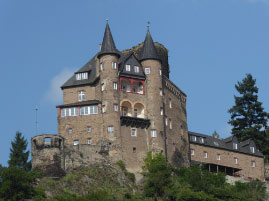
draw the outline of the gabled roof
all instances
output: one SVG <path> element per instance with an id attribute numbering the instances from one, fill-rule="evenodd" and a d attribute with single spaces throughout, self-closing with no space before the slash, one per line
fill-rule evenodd
<path id="1" fill-rule="evenodd" d="M 96 56 L 95 56 L 81 68 L 76 72 L 75 71 L 74 75 L 65 82 L 61 87 L 63 89 L 65 88 L 78 86 L 85 85 L 90 85 L 95 83 L 98 79 L 98 77 L 96 77 Z M 88 72 L 88 79 L 80 80 L 76 80 L 76 76 L 75 74 L 79 73 L 83 73 L 81 72 Z"/>
<path id="2" fill-rule="evenodd" d="M 145 73 L 144 73 L 142 65 L 140 63 L 136 57 L 133 52 L 132 52 L 124 56 L 124 60 L 121 60 L 119 67 L 120 76 L 131 77 L 131 78 L 146 79 Z M 126 71 L 125 65 L 130 65 L 130 71 Z M 135 72 L 134 67 L 135 66 L 137 66 L 139 68 L 139 72 Z"/>
<path id="3" fill-rule="evenodd" d="M 107 22 L 104 35 L 101 49 L 100 53 L 98 54 L 98 58 L 99 57 L 104 54 L 117 54 L 115 55 L 120 56 L 120 52 L 117 50 L 111 33 L 110 28 L 108 23 Z"/>
<path id="4" fill-rule="evenodd" d="M 161 61 L 159 56 L 158 56 L 156 48 L 153 41 L 150 33 L 148 29 L 146 36 L 143 46 L 143 47 L 140 54 L 139 60 L 141 61 L 147 59 L 152 59 Z"/>
<path id="5" fill-rule="evenodd" d="M 228 138 L 224 139 L 215 138 L 211 136 L 203 134 L 192 132 L 190 131 L 188 132 L 189 136 L 193 136 L 202 137 L 204 138 L 204 142 L 203 143 L 197 139 L 196 142 L 190 140 L 190 143 L 197 144 L 204 146 L 212 147 L 216 148 L 223 149 L 235 152 L 243 153 L 245 154 L 252 155 L 260 157 L 263 157 L 263 154 L 257 149 L 253 140 L 249 139 L 240 143 L 238 143 L 238 149 L 233 149 L 233 147 L 231 143 L 229 143 L 233 140 L 237 141 L 236 137 L 235 136 L 232 136 Z M 251 153 L 250 149 L 250 145 L 254 146 L 255 148 L 255 153 Z"/>

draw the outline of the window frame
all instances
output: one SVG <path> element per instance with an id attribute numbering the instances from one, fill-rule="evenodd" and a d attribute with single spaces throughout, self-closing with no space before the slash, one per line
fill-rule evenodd
<path id="1" fill-rule="evenodd" d="M 146 67 L 145 70 L 145 74 L 148 75 L 150 74 L 150 67 Z"/>
<path id="2" fill-rule="evenodd" d="M 139 66 L 134 66 L 134 71 L 135 73 L 139 73 Z"/>
<path id="3" fill-rule="evenodd" d="M 118 104 L 113 104 L 113 111 L 116 112 L 118 111 Z"/>
<path id="4" fill-rule="evenodd" d="M 117 69 L 117 63 L 116 62 L 112 62 L 112 69 L 115 70 Z"/>
<path id="5" fill-rule="evenodd" d="M 135 128 L 131 128 L 131 135 L 132 137 L 136 137 L 137 135 L 137 129 Z M 133 132 L 134 130 L 134 134 Z"/>
<path id="6" fill-rule="evenodd" d="M 108 134 L 114 134 L 114 126 L 112 125 L 107 127 Z"/>
<path id="7" fill-rule="evenodd" d="M 87 140 L 87 144 L 92 144 L 92 138 L 88 138 Z"/>
<path id="8" fill-rule="evenodd" d="M 203 154 L 204 158 L 207 159 L 208 157 L 208 152 L 204 151 Z"/>
<path id="9" fill-rule="evenodd" d="M 80 90 L 78 93 L 78 101 L 84 101 L 85 99 L 85 90 Z"/>
<path id="10" fill-rule="evenodd" d="M 113 89 L 116 90 L 118 89 L 118 83 L 117 82 L 113 82 Z"/>
<path id="11" fill-rule="evenodd" d="M 92 127 L 91 126 L 87 126 L 87 132 L 90 133 L 92 132 Z"/>
<path id="12" fill-rule="evenodd" d="M 220 161 L 221 159 L 221 158 L 220 154 L 217 154 L 217 160 Z"/>
<path id="13" fill-rule="evenodd" d="M 157 137 L 157 133 L 156 129 L 151 129 L 151 138 L 156 138 Z"/>
<path id="14" fill-rule="evenodd" d="M 100 63 L 99 68 L 102 73 L 104 70 L 104 68 L 103 63 Z"/>
<path id="15" fill-rule="evenodd" d="M 125 66 L 125 70 L 128 72 L 132 71 L 131 70 L 131 65 L 127 64 Z"/>

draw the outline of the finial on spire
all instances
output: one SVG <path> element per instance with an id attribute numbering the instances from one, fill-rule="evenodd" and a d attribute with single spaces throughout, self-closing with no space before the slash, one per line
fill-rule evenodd
<path id="1" fill-rule="evenodd" d="M 107 25 L 109 20 L 107 19 L 106 19 L 106 20 Z"/>
<path id="2" fill-rule="evenodd" d="M 150 23 L 150 21 L 148 21 L 147 24 L 147 31 L 149 31 Z"/>

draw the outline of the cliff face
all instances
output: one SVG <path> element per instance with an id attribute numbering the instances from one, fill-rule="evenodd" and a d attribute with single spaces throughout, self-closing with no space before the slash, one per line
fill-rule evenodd
<path id="1" fill-rule="evenodd" d="M 40 180 L 37 185 L 38 186 L 45 190 L 46 195 L 46 199 L 52 199 L 60 196 L 64 197 L 65 196 L 69 198 L 73 197 L 74 199 L 80 196 L 85 196 L 97 194 L 102 194 L 103 196 L 108 196 L 112 200 L 125 200 L 126 196 L 132 197 L 137 190 L 137 188 L 134 182 L 133 177 L 126 170 L 121 168 L 117 165 L 112 166 L 103 164 L 95 164 L 85 169 L 77 169 L 69 173 L 63 177 L 57 180 L 51 178 L 45 177 Z M 107 197 L 103 198 L 107 201 Z"/>

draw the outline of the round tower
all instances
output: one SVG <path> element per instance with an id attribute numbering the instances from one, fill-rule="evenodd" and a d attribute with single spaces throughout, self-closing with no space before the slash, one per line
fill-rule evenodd
<path id="1" fill-rule="evenodd" d="M 119 86 L 118 75 L 118 60 L 120 56 L 120 52 L 116 48 L 110 29 L 109 25 L 107 22 L 100 53 L 98 54 L 99 64 L 100 88 L 100 99 L 102 103 L 101 107 L 102 119 L 103 121 L 101 127 L 101 131 L 103 139 L 108 139 L 115 142 L 119 135 L 119 127 L 120 123 L 119 112 L 119 94 L 118 90 Z"/>
<path id="2" fill-rule="evenodd" d="M 146 75 L 146 85 L 147 107 L 148 117 L 151 121 L 150 130 L 150 136 L 155 132 L 156 137 L 151 137 L 152 152 L 163 152 L 167 156 L 166 152 L 165 139 L 165 132 L 166 134 L 165 128 L 163 100 L 164 92 L 163 94 L 162 77 L 162 67 L 161 60 L 158 54 L 150 33 L 148 29 L 146 36 L 140 55 L 139 59 L 143 67 L 144 71 Z"/>
<path id="3" fill-rule="evenodd" d="M 64 147 L 64 138 L 58 135 L 44 134 L 43 135 L 39 135 L 32 138 L 31 141 L 31 149 L 32 165 L 32 169 L 35 170 L 39 170 L 42 172 L 44 176 L 55 177 L 60 177 L 65 175 L 64 166 L 64 161 L 63 152 L 62 154 Z"/>

